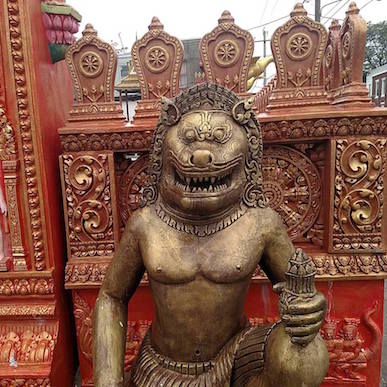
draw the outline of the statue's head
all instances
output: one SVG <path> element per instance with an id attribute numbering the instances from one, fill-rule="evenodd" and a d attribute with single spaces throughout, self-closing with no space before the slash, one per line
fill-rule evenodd
<path id="1" fill-rule="evenodd" d="M 161 117 L 153 139 L 151 152 L 147 186 L 144 190 L 144 197 L 147 203 L 154 203 L 158 199 L 181 219 L 212 219 L 228 213 L 235 207 L 245 206 L 249 207 L 264 206 L 261 184 L 261 169 L 262 145 L 259 126 L 251 110 L 252 100 L 241 101 L 232 91 L 215 84 L 201 84 L 183 92 L 172 101 L 163 99 Z"/>

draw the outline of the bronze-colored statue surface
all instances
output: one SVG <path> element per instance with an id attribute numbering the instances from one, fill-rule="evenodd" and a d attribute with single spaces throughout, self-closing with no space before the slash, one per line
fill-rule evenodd
<path id="1" fill-rule="evenodd" d="M 280 386 L 320 386 L 328 367 L 328 353 L 318 332 L 325 314 L 325 299 L 314 287 L 314 266 L 301 250 L 295 251 L 279 216 L 266 205 L 262 193 L 261 170 L 262 144 L 259 126 L 250 109 L 250 101 L 242 101 L 230 91 L 214 84 L 202 84 L 185 91 L 172 101 L 163 101 L 161 117 L 153 139 L 147 186 L 144 190 L 144 207 L 133 214 L 129 220 L 96 302 L 94 314 L 94 378 L 96 386 L 124 386 L 124 355 L 128 301 L 138 286 L 143 274 L 147 270 L 155 308 L 155 317 L 151 329 L 146 336 L 135 364 L 131 371 L 129 386 Z M 281 321 L 271 326 L 249 327 L 243 312 L 244 302 L 252 276 L 259 264 L 280 294 L 279 304 Z"/>

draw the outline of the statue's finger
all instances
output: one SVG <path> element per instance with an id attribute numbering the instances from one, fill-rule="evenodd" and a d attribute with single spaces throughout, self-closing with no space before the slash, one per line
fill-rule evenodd
<path id="1" fill-rule="evenodd" d="M 324 310 L 326 306 L 326 302 L 324 296 L 318 293 L 316 296 L 309 300 L 301 301 L 297 301 L 297 303 L 289 305 L 288 312 L 288 313 L 293 315 L 295 314 L 299 315 L 303 314 L 307 314 L 315 312 L 322 310 Z"/>
<path id="2" fill-rule="evenodd" d="M 312 335 L 300 337 L 292 337 L 291 339 L 292 343 L 300 345 L 304 345 L 302 346 L 309 344 L 316 336 L 316 334 L 314 334 Z"/>
<path id="3" fill-rule="evenodd" d="M 321 326 L 322 322 L 318 322 L 316 323 L 299 327 L 286 327 L 285 330 L 290 336 L 294 337 L 307 336 L 311 335 L 316 334 L 318 333 Z"/>
<path id="4" fill-rule="evenodd" d="M 274 285 L 273 286 L 273 291 L 277 294 L 281 294 L 284 288 L 286 283 L 284 282 L 280 282 Z"/>
<path id="5" fill-rule="evenodd" d="M 320 322 L 322 321 L 325 315 L 325 310 L 319 310 L 319 311 L 304 315 L 284 315 L 282 318 L 286 325 L 289 326 L 298 326 L 307 325 L 315 323 Z"/>

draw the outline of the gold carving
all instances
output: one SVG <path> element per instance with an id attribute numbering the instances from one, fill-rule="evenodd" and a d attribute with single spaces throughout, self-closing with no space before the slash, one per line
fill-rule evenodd
<path id="1" fill-rule="evenodd" d="M 239 59 L 240 55 L 240 50 L 238 46 L 234 41 L 229 39 L 225 39 L 217 43 L 215 47 L 215 55 L 214 57 L 218 65 L 226 67 L 232 65 Z"/>
<path id="2" fill-rule="evenodd" d="M 149 70 L 153 72 L 158 73 L 164 71 L 168 66 L 170 61 L 169 56 L 169 54 L 167 50 L 160 46 L 154 46 L 150 48 L 149 48 L 145 55 L 145 63 Z"/>
<path id="3" fill-rule="evenodd" d="M 309 56 L 311 52 L 312 48 L 312 40 L 307 34 L 303 33 L 294 33 L 288 40 L 286 46 L 287 53 L 291 59 L 298 60 L 302 60 Z"/>

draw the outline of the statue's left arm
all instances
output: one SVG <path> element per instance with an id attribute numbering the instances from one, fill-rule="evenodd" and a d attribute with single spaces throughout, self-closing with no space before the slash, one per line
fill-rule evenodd
<path id="1" fill-rule="evenodd" d="M 287 269 L 289 259 L 295 252 L 294 247 L 278 214 L 273 211 L 271 215 L 273 219 L 272 226 L 266 235 L 264 253 L 260 264 L 263 270 L 273 284 L 273 290 L 279 294 L 283 291 L 285 282 L 285 273 Z M 292 342 L 303 345 L 311 342 L 318 333 L 325 316 L 326 308 L 326 301 L 324 297 L 321 293 L 317 292 L 315 296 L 306 300 L 298 299 L 289 305 L 287 312 L 281 317 L 286 326 L 286 332 L 291 336 Z"/>

